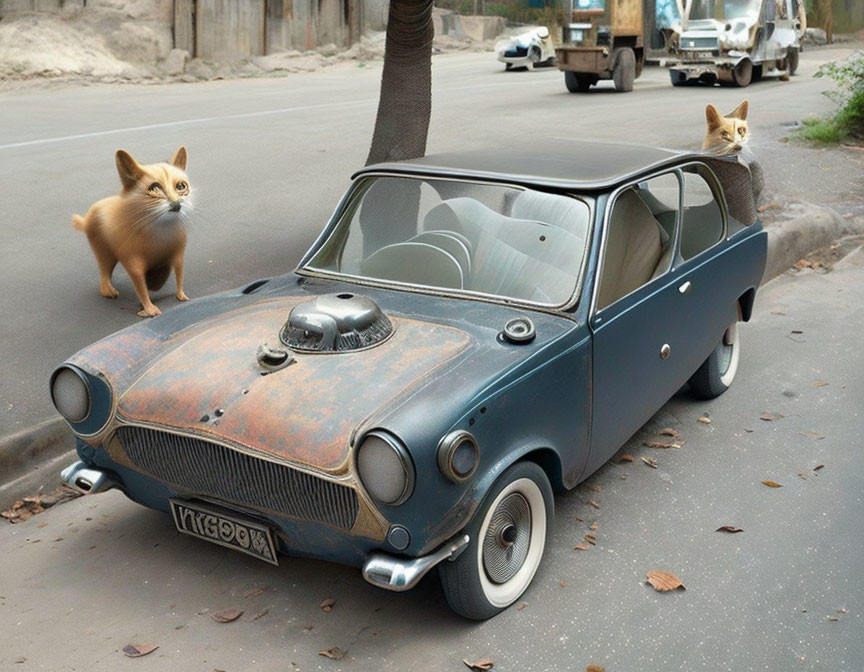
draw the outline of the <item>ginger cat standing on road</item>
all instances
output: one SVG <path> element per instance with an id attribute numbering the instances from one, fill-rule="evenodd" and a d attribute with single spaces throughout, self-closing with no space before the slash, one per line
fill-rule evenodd
<path id="1" fill-rule="evenodd" d="M 187 301 L 188 297 L 183 290 L 183 263 L 187 237 L 183 219 L 190 208 L 190 185 L 186 174 L 187 150 L 181 145 L 167 163 L 141 165 L 125 150 L 117 150 L 115 159 L 122 186 L 122 194 L 103 199 L 93 204 L 84 217 L 74 214 L 72 220 L 75 228 L 86 233 L 99 267 L 100 279 L 100 295 L 114 299 L 120 294 L 111 282 L 112 272 L 119 261 L 127 271 L 142 306 L 139 317 L 152 317 L 162 313 L 152 302 L 148 290 L 158 290 L 164 285 L 173 268 L 177 283 L 176 296 L 179 301 Z"/>
<path id="2" fill-rule="evenodd" d="M 707 132 L 702 144 L 703 150 L 718 154 L 727 154 L 740 150 L 749 138 L 749 129 L 746 121 L 749 109 L 749 102 L 745 99 L 727 116 L 722 116 L 716 108 L 710 104 L 706 107 Z"/>

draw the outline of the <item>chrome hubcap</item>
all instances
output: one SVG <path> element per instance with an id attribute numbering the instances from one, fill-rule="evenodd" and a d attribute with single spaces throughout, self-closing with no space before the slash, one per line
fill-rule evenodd
<path id="1" fill-rule="evenodd" d="M 491 582 L 502 584 L 512 578 L 522 566 L 527 556 L 530 544 L 531 514 L 528 502 L 521 494 L 514 492 L 501 500 L 491 519 L 483 541 L 483 562 L 485 571 Z"/>

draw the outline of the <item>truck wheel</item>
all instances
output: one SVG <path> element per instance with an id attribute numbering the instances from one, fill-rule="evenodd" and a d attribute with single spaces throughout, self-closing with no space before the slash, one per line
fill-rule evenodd
<path id="1" fill-rule="evenodd" d="M 704 399 L 713 399 L 727 390 L 731 385 L 737 371 L 740 354 L 740 341 L 738 333 L 738 322 L 736 321 L 726 331 L 714 350 L 689 380 L 691 391 L 698 397 Z"/>
<path id="2" fill-rule="evenodd" d="M 790 47 L 787 52 L 786 62 L 789 75 L 791 76 L 795 74 L 797 70 L 799 62 L 799 49 L 792 47 Z"/>
<path id="3" fill-rule="evenodd" d="M 684 86 L 688 85 L 689 81 L 686 72 L 680 70 L 670 69 L 669 72 L 670 80 L 672 85 L 677 87 Z"/>
<path id="4" fill-rule="evenodd" d="M 545 472 L 534 462 L 519 462 L 507 469 L 492 486 L 466 529 L 471 541 L 454 561 L 445 561 L 438 566 L 443 589 L 449 605 L 457 613 L 472 620 L 482 620 L 490 618 L 514 603 L 530 585 L 542 558 L 549 524 L 554 514 L 553 493 Z"/>
<path id="5" fill-rule="evenodd" d="M 613 79 L 616 90 L 620 92 L 627 92 L 632 91 L 635 78 L 636 64 L 636 59 L 633 50 L 629 48 L 622 48 L 613 52 L 614 60 Z"/>
<path id="6" fill-rule="evenodd" d="M 738 63 L 732 72 L 732 80 L 735 85 L 739 87 L 745 87 L 751 84 L 753 72 L 753 63 L 748 59 L 744 59 Z"/>
<path id="7" fill-rule="evenodd" d="M 582 93 L 587 92 L 596 80 L 592 80 L 590 76 L 586 74 L 581 74 L 571 71 L 564 71 L 565 79 L 565 85 L 569 92 L 574 93 L 578 92 Z"/>

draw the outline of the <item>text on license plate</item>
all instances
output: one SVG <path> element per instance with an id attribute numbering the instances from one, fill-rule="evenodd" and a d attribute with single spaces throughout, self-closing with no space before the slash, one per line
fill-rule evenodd
<path id="1" fill-rule="evenodd" d="M 278 566 L 272 533 L 266 526 L 222 511 L 195 503 L 171 499 L 170 504 L 176 527 L 179 532 L 196 537 L 243 552 Z"/>

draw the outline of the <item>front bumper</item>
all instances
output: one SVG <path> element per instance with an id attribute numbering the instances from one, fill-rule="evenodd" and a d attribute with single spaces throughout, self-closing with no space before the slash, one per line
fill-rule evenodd
<path id="1" fill-rule="evenodd" d="M 370 583 L 378 587 L 398 592 L 409 590 L 415 586 L 419 580 L 433 568 L 444 560 L 453 561 L 464 551 L 470 540 L 469 535 L 465 534 L 453 538 L 447 542 L 437 551 L 429 555 L 410 559 L 399 558 L 378 552 L 371 553 L 367 558 L 362 569 L 363 577 Z"/>
<path id="2" fill-rule="evenodd" d="M 468 535 L 463 534 L 452 538 L 433 553 L 415 558 L 400 558 L 378 551 L 374 551 L 368 554 L 362 567 L 363 577 L 370 583 L 381 588 L 399 592 L 412 589 L 423 576 L 440 563 L 446 560 L 455 560 L 464 550 L 470 540 Z M 85 495 L 100 493 L 119 486 L 117 482 L 108 471 L 88 464 L 82 461 L 76 461 L 61 472 L 61 478 L 68 486 Z"/>

